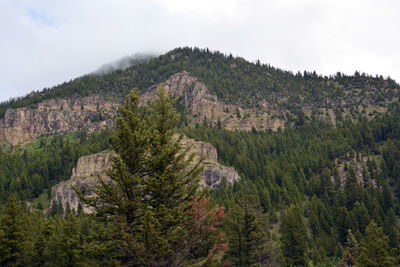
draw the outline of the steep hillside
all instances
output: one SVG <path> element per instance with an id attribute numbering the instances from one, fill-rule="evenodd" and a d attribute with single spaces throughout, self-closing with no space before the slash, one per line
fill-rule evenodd
<path id="1" fill-rule="evenodd" d="M 134 133 L 127 131 L 120 135 L 115 151 L 123 144 L 120 154 L 141 148 L 142 143 L 152 148 L 142 155 L 145 159 L 161 141 L 156 138 L 160 127 L 149 128 L 144 134 L 141 130 L 156 121 L 161 125 L 185 135 L 181 145 L 196 153 L 195 161 L 204 156 L 204 169 L 201 174 L 203 187 L 215 189 L 201 191 L 209 196 L 219 219 L 224 218 L 224 223 L 216 223 L 209 229 L 224 231 L 220 239 L 230 245 L 221 261 L 237 266 L 349 266 L 376 252 L 363 253 L 377 243 L 388 266 L 400 266 L 400 86 L 390 78 L 374 77 L 356 72 L 352 77 L 339 73 L 329 78 L 306 72 L 295 74 L 266 65 L 248 62 L 240 58 L 200 49 L 179 48 L 165 54 L 110 73 L 86 75 L 69 82 L 4 103 L 0 104 L 0 201 L 6 203 L 15 203 L 15 196 L 29 205 L 34 212 L 21 208 L 21 218 L 29 218 L 33 223 L 25 226 L 30 245 L 39 251 L 45 242 L 68 251 L 78 251 L 77 262 L 94 262 L 93 266 L 104 266 L 108 263 L 126 265 L 129 260 L 113 241 L 109 243 L 124 216 L 105 222 L 79 212 L 79 200 L 71 189 L 71 185 L 93 189 L 98 175 L 106 179 L 112 156 L 109 139 L 114 130 L 119 107 L 133 87 L 139 87 L 140 97 L 133 97 L 138 117 L 132 116 L 125 128 L 139 126 Z M 138 185 L 135 190 L 110 195 L 119 205 L 104 206 L 108 219 L 115 215 L 107 211 L 128 207 L 127 218 L 146 202 L 150 191 L 158 199 L 168 187 L 174 193 L 176 189 L 156 171 L 153 179 L 132 179 L 123 168 L 120 182 L 130 185 L 153 183 L 144 193 Z M 157 115 L 146 117 L 143 107 L 156 98 L 160 87 L 176 99 L 176 103 L 168 105 L 175 123 L 167 123 Z M 148 168 L 164 157 L 162 152 L 169 152 L 168 148 L 155 150 L 150 161 L 145 161 L 144 177 L 148 176 Z M 152 215 L 156 202 L 141 210 L 146 226 L 155 226 Z M 192 215 L 207 218 L 207 203 L 196 203 L 196 198 L 189 206 L 198 205 Z M 201 245 L 196 253 L 205 254 L 215 248 Z M 42 254 L 27 253 L 29 257 L 40 263 Z M 0 216 L 0 235 L 8 221 Z M 176 126 L 177 116 L 172 106 L 183 116 Z M 16 205 L 2 209 L 0 202 L 0 211 L 13 211 Z M 127 153 L 134 164 L 138 162 L 137 157 Z M 190 222 L 204 228 L 201 220 Z M 214 205 L 225 206 L 225 213 Z M 172 174 L 177 165 L 167 170 Z M 190 164 L 181 165 L 183 171 Z M 74 242 L 63 242 L 70 237 Z"/>
<path id="2" fill-rule="evenodd" d="M 112 127 L 112 119 L 116 116 L 118 107 L 123 101 L 100 96 L 90 96 L 85 98 L 52 99 L 40 102 L 36 109 L 23 108 L 7 109 L 4 119 L 0 119 L 0 143 L 16 145 L 33 139 L 41 135 L 71 132 L 83 130 L 89 133 Z M 156 97 L 158 88 L 162 86 L 167 93 L 177 99 L 177 105 L 183 116 L 183 124 L 205 124 L 232 130 L 243 130 L 248 131 L 252 129 L 263 130 L 285 128 L 284 111 L 269 105 L 265 102 L 257 108 L 245 108 L 232 104 L 227 104 L 211 93 L 207 86 L 187 72 L 181 72 L 170 76 L 166 81 L 147 88 L 141 97 L 141 105 L 145 105 Z"/>
<path id="3" fill-rule="evenodd" d="M 138 87 L 142 94 L 142 103 L 147 102 L 155 96 L 157 87 L 163 85 L 178 101 L 178 107 L 184 115 L 183 123 L 210 125 L 231 130 L 276 130 L 287 127 L 298 126 L 315 119 L 327 120 L 335 124 L 341 125 L 347 121 L 355 121 L 364 116 L 370 119 L 387 111 L 389 106 L 398 100 L 400 95 L 400 86 L 390 78 L 372 77 L 357 73 L 353 76 L 348 76 L 338 73 L 332 77 L 322 77 L 314 73 L 295 74 L 258 63 L 251 63 L 241 59 L 206 50 L 183 48 L 178 48 L 164 55 L 135 64 L 133 66 L 102 75 L 91 74 L 40 92 L 34 92 L 24 97 L 0 104 L 0 139 L 0 143 L 18 144 L 44 134 L 76 131 L 83 129 L 92 132 L 111 126 L 111 120 L 116 114 L 117 106 L 122 103 L 125 95 L 134 87 Z"/>
<path id="4" fill-rule="evenodd" d="M 117 70 L 111 73 L 103 75 L 90 74 L 40 92 L 34 92 L 24 97 L 0 104 L 0 117 L 4 117 L 6 109 L 22 107 L 36 108 L 39 103 L 49 99 L 60 98 L 78 98 L 96 95 L 104 96 L 108 98 L 121 100 L 133 87 L 137 87 L 143 92 L 153 85 L 165 81 L 172 75 L 186 71 L 203 83 L 209 88 L 211 93 L 227 104 L 232 104 L 245 108 L 257 108 L 264 105 L 271 106 L 273 110 L 280 110 L 289 111 L 288 120 L 292 116 L 314 115 L 319 116 L 339 117 L 354 116 L 363 113 L 373 116 L 375 112 L 384 112 L 387 104 L 399 98 L 399 85 L 390 78 L 372 77 L 356 72 L 354 76 L 349 76 L 339 73 L 331 77 L 323 77 L 313 73 L 294 74 L 268 65 L 248 62 L 243 59 L 207 50 L 184 48 L 178 48 L 165 54 L 145 62 L 139 63 L 123 70 Z"/>

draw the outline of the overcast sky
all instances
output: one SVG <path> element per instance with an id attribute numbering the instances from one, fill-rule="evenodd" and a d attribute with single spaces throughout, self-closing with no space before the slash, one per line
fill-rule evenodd
<path id="1" fill-rule="evenodd" d="M 151 52 L 162 53 L 179 46 L 196 46 L 238 55 L 249 60 L 256 60 L 296 72 L 307 70 L 329 75 L 339 71 L 352 74 L 356 70 L 372 74 L 380 74 L 400 80 L 400 1 L 396 0 L 245 0 L 40 0 L 0 0 L 0 101 L 57 84 L 96 70 L 102 64 L 138 52 Z"/>

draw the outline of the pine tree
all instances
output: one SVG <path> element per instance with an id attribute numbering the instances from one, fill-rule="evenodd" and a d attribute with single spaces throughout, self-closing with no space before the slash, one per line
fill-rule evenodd
<path id="1" fill-rule="evenodd" d="M 11 194 L 8 199 L 0 218 L 0 265 L 5 266 L 19 266 L 23 264 L 24 254 L 24 250 L 26 246 L 26 231 L 28 223 L 25 216 L 23 209 L 17 199 L 16 194 Z"/>
<path id="2" fill-rule="evenodd" d="M 286 211 L 283 217 L 281 229 L 282 237 L 281 239 L 283 255 L 285 256 L 286 260 L 287 266 L 307 266 L 306 254 L 307 248 L 307 234 L 306 229 L 304 224 L 300 207 L 292 204 Z"/>
<path id="3" fill-rule="evenodd" d="M 222 129 L 222 124 L 220 118 L 218 117 L 217 123 L 217 127 L 218 129 Z"/>
<path id="4" fill-rule="evenodd" d="M 357 201 L 355 204 L 352 212 L 357 221 L 358 225 L 358 227 L 361 233 L 365 233 L 364 232 L 366 228 L 369 224 L 370 223 L 370 219 L 367 208 L 365 206 L 364 202 L 361 202 L 361 203 Z"/>
<path id="5" fill-rule="evenodd" d="M 352 233 L 351 230 L 348 230 L 346 246 L 347 246 L 346 252 L 343 261 L 343 266 L 350 267 L 355 265 L 355 259 L 357 255 L 358 251 L 358 243 L 356 239 Z"/>
<path id="6" fill-rule="evenodd" d="M 235 266 L 272 266 L 278 262 L 279 262 L 279 256 L 272 253 L 273 247 L 272 242 L 270 242 L 268 229 L 262 213 L 260 204 L 258 203 L 256 195 L 247 195 L 240 198 L 231 208 L 227 214 L 226 224 L 229 239 L 230 259 Z"/>
<path id="7" fill-rule="evenodd" d="M 386 267 L 395 266 L 394 262 L 394 258 L 390 255 L 389 246 L 389 239 L 383 232 L 382 228 L 378 227 L 376 223 L 373 220 L 366 229 L 366 232 L 359 246 L 359 251 L 358 255 L 356 259 L 356 265 L 362 267 L 377 267 L 384 266 Z"/>
<path id="8" fill-rule="evenodd" d="M 357 227 L 353 225 L 352 226 L 350 215 L 348 211 L 345 207 L 340 207 L 337 212 L 336 222 L 338 235 L 338 241 L 342 243 L 344 245 L 347 239 L 348 231 L 349 229 L 353 229 Z"/>
<path id="9" fill-rule="evenodd" d="M 330 235 L 331 233 L 332 219 L 324 203 L 315 196 L 314 195 L 311 199 L 310 206 L 310 225 L 312 232 L 316 238 L 317 237 L 321 234 L 322 231 Z"/>
<path id="10" fill-rule="evenodd" d="M 125 261 L 132 266 L 180 266 L 196 260 L 207 261 L 218 258 L 219 254 L 225 249 L 222 235 L 216 234 L 218 222 L 222 217 L 223 212 L 219 209 L 213 209 L 206 205 L 200 212 L 193 209 L 200 207 L 196 203 L 203 203 L 201 198 L 197 198 L 199 175 L 202 169 L 199 162 L 193 162 L 194 155 L 187 152 L 190 148 L 182 150 L 180 143 L 182 137 L 174 137 L 175 127 L 179 121 L 179 117 L 173 106 L 173 101 L 160 90 L 157 98 L 148 106 L 139 108 L 139 98 L 136 92 L 132 92 L 129 99 L 119 110 L 120 116 L 117 120 L 117 129 L 111 140 L 112 147 L 118 156 L 114 158 L 112 167 L 108 174 L 111 180 L 102 180 L 96 190 L 97 197 L 83 198 L 86 203 L 93 207 L 97 216 L 109 218 L 120 225 L 120 243 L 126 254 Z M 203 220 L 203 225 L 197 227 L 193 222 L 194 218 L 199 221 Z M 206 253 L 200 254 L 196 247 L 202 247 Z"/>
<path id="11" fill-rule="evenodd" d="M 268 189 L 266 188 L 265 188 L 261 190 L 260 195 L 260 203 L 262 207 L 264 212 L 268 212 L 271 211 L 272 206 L 270 194 Z"/>
<path id="12" fill-rule="evenodd" d="M 347 202 L 346 205 L 348 209 L 352 209 L 357 201 L 361 201 L 362 199 L 362 189 L 358 183 L 357 180 L 356 175 L 353 169 L 351 167 L 348 171 L 347 176 L 345 187 L 346 199 Z"/>
<path id="13" fill-rule="evenodd" d="M 386 216 L 385 217 L 384 228 L 385 234 L 389 236 L 390 241 L 389 243 L 391 248 L 399 248 L 400 244 L 400 223 L 398 218 L 397 218 L 393 209 L 389 209 Z"/>

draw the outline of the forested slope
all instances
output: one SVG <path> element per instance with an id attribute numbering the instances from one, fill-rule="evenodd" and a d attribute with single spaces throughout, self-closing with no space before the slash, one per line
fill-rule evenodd
<path id="1" fill-rule="evenodd" d="M 173 77 L 181 77 L 194 82 L 177 84 L 189 92 L 196 86 L 207 91 L 207 98 L 218 97 L 214 105 L 234 107 L 233 112 L 223 113 L 232 119 L 251 120 L 256 119 L 263 107 L 276 112 L 286 124 L 274 131 L 254 128 L 239 132 L 240 127 L 225 129 L 223 120 L 198 117 L 193 124 L 187 118 L 197 118 L 182 111 L 183 107 L 177 104 L 181 118 L 175 130 L 197 140 L 209 142 L 217 149 L 220 162 L 237 170 L 243 179 L 231 185 L 222 181 L 217 190 L 204 191 L 212 200 L 213 204 L 225 207 L 223 223 L 212 227 L 222 230 L 229 248 L 222 246 L 225 254 L 220 260 L 220 265 L 246 266 L 400 266 L 400 121 L 399 86 L 393 79 L 356 73 L 351 76 L 338 73 L 330 77 L 323 77 L 312 72 L 294 74 L 259 62 L 251 63 L 240 58 L 200 49 L 179 48 L 165 54 L 104 75 L 90 74 L 51 88 L 0 104 L 0 118 L 11 108 L 36 108 L 39 103 L 56 98 L 77 99 L 95 95 L 121 104 L 132 87 L 138 87 L 142 95 L 153 94 L 154 86 Z M 83 214 L 82 207 L 76 212 L 60 205 L 50 206 L 50 189 L 54 184 L 70 178 L 72 170 L 80 156 L 93 154 L 110 148 L 109 138 L 115 129 L 111 128 L 91 134 L 84 131 L 43 135 L 32 141 L 15 146 L 3 145 L 0 151 L 0 263 L 4 265 L 61 266 L 125 266 L 133 259 L 123 254 L 115 241 L 122 238 L 117 225 Z M 204 255 L 212 246 L 208 243 L 189 257 Z M 239 113 L 252 110 L 252 115 Z M 83 106 L 77 113 L 85 111 Z M 61 108 L 57 112 L 67 112 Z"/>
<path id="2" fill-rule="evenodd" d="M 224 187 L 214 193 L 216 199 L 230 210 L 239 207 L 246 210 L 245 201 L 250 197 L 256 199 L 254 206 L 263 211 L 274 237 L 280 241 L 287 260 L 311 260 L 319 266 L 329 266 L 340 263 L 344 257 L 357 257 L 349 246 L 349 230 L 360 241 L 366 234 L 367 226 L 372 222 L 383 228 L 383 232 L 388 240 L 387 252 L 399 251 L 400 245 L 400 223 L 399 218 L 400 182 L 399 178 L 400 162 L 399 151 L 400 139 L 400 115 L 398 109 L 371 121 L 363 120 L 338 128 L 328 124 L 317 122 L 307 124 L 297 128 L 288 129 L 281 133 L 251 132 L 233 132 L 212 128 L 185 129 L 185 133 L 194 138 L 211 142 L 218 150 L 222 159 L 225 163 L 235 167 L 248 182 L 232 187 Z M 289 230 L 284 228 L 288 219 L 284 212 L 293 211 L 294 207 L 300 207 L 298 211 L 304 219 L 290 222 Z M 300 245 L 303 252 L 296 256 L 291 253 Z M 238 256 L 241 252 L 235 243 L 236 250 L 230 252 Z M 249 234 L 243 229 L 242 238 Z M 305 232 L 300 231 L 301 227 L 305 227 Z M 293 231 L 288 236 L 287 231 Z M 240 226 L 236 225 L 227 228 Z"/>
<path id="3" fill-rule="evenodd" d="M 164 81 L 173 74 L 184 71 L 190 72 L 193 76 L 198 78 L 208 86 L 213 93 L 226 102 L 246 106 L 255 106 L 262 100 L 292 108 L 299 107 L 305 103 L 321 107 L 350 108 L 355 108 L 360 105 L 384 105 L 399 97 L 400 86 L 394 80 L 380 76 L 371 76 L 357 72 L 351 76 L 339 73 L 329 77 L 319 75 L 314 72 L 294 73 L 279 69 L 266 64 L 252 63 L 238 57 L 196 48 L 177 48 L 165 54 L 143 62 L 139 62 L 128 68 L 103 75 L 89 74 L 65 83 L 6 102 L 0 105 L 0 117 L 2 117 L 7 108 L 26 107 L 35 107 L 38 103 L 48 99 L 58 98 L 81 97 L 92 95 L 99 95 L 119 98 L 124 96 L 134 87 L 144 90 L 150 86 Z"/>

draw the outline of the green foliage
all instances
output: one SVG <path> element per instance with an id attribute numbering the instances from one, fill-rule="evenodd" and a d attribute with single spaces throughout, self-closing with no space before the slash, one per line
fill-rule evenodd
<path id="1" fill-rule="evenodd" d="M 400 157 L 397 157 L 399 147 L 399 113 L 390 113 L 373 120 L 350 124 L 338 128 L 319 122 L 306 123 L 302 126 L 276 133 L 268 132 L 234 132 L 213 128 L 186 128 L 182 130 L 190 137 L 212 143 L 217 148 L 220 160 L 225 164 L 235 167 L 240 173 L 245 183 L 253 185 L 250 193 L 239 184 L 231 187 L 224 185 L 214 195 L 223 206 L 232 207 L 235 194 L 258 194 L 264 212 L 268 218 L 272 228 L 276 227 L 278 214 L 291 203 L 304 208 L 304 221 L 307 229 L 312 236 L 308 243 L 307 257 L 312 264 L 333 265 L 347 252 L 348 231 L 351 230 L 354 236 L 359 239 L 365 231 L 367 225 L 373 220 L 382 225 L 386 217 L 385 230 L 393 247 L 398 249 L 399 225 L 398 214 L 394 214 L 394 207 L 398 207 L 397 198 L 393 191 L 399 184 L 397 168 Z M 355 162 L 363 166 L 363 182 L 359 181 L 360 171 Z M 369 160 L 361 164 L 360 155 L 369 155 Z M 372 136 L 372 140 L 364 138 L 366 133 Z M 338 171 L 338 164 L 342 164 L 342 170 Z"/>
<path id="2" fill-rule="evenodd" d="M 374 267 L 385 266 L 389 267 L 391 266 L 395 266 L 395 259 L 391 256 L 391 252 L 389 248 L 389 238 L 384 235 L 382 228 L 378 227 L 375 222 L 371 222 L 371 224 L 367 227 L 365 236 L 363 238 L 359 246 L 359 250 L 358 255 L 356 259 L 356 266 L 365 267 Z"/>
<path id="3" fill-rule="evenodd" d="M 323 77 L 315 73 L 307 72 L 294 74 L 266 64 L 256 64 L 248 62 L 242 58 L 211 51 L 204 49 L 183 47 L 175 49 L 165 54 L 148 61 L 141 62 L 123 70 L 117 70 L 104 75 L 89 74 L 51 88 L 46 88 L 40 92 L 32 92 L 28 96 L 11 100 L 0 104 L 0 118 L 4 116 L 7 108 L 28 107 L 33 107 L 43 100 L 57 98 L 80 97 L 96 94 L 120 99 L 129 93 L 130 89 L 136 87 L 143 89 L 166 80 L 170 76 L 178 72 L 188 71 L 207 85 L 211 91 L 224 101 L 230 103 L 236 103 L 246 106 L 252 107 L 257 105 L 261 99 L 265 99 L 283 108 L 293 109 L 293 114 L 297 114 L 296 124 L 301 125 L 304 119 L 303 113 L 298 111 L 304 103 L 313 103 L 318 107 L 330 107 L 334 103 L 343 108 L 349 108 L 353 105 L 358 105 L 362 96 L 367 94 L 370 102 L 375 105 L 381 104 L 385 106 L 392 98 L 399 96 L 399 85 L 391 78 L 374 77 L 363 74 L 350 76 L 340 73 L 330 77 Z M 343 107 L 340 100 L 345 100 L 347 104 Z M 287 103 L 279 100 L 288 99 Z"/>
<path id="4" fill-rule="evenodd" d="M 36 213 L 29 213 L 16 202 L 11 201 L 8 205 L 18 207 L 14 222 L 26 220 L 21 229 L 21 239 L 17 242 L 22 263 L 28 262 L 35 266 L 55 266 L 101 266 L 126 264 L 140 257 L 144 261 L 164 263 L 170 251 L 191 244 L 187 257 L 182 262 L 188 265 L 199 266 L 215 261 L 220 262 L 224 260 L 238 266 L 276 265 L 281 262 L 279 255 L 283 254 L 288 264 L 308 264 L 316 266 L 334 266 L 340 262 L 352 265 L 368 260 L 368 255 L 374 255 L 376 247 L 368 245 L 368 225 L 373 219 L 379 227 L 378 236 L 385 237 L 381 243 L 393 265 L 398 263 L 392 254 L 399 249 L 400 226 L 398 212 L 398 173 L 400 144 L 399 117 L 398 113 L 390 113 L 375 120 L 360 122 L 337 128 L 321 123 L 306 123 L 302 126 L 276 133 L 268 132 L 231 132 L 216 128 L 185 128 L 184 132 L 190 136 L 210 142 L 217 147 L 220 159 L 226 164 L 234 166 L 241 174 L 243 181 L 229 186 L 224 178 L 218 190 L 210 193 L 220 205 L 226 206 L 228 211 L 224 227 L 231 251 L 222 260 L 222 253 L 226 248 L 223 237 L 206 226 L 213 225 L 217 230 L 222 217 L 221 210 L 201 198 L 184 200 L 178 203 L 171 200 L 172 206 L 161 205 L 168 197 L 168 189 L 178 181 L 179 169 L 173 169 L 173 176 L 165 172 L 150 173 L 142 180 L 134 178 L 126 169 L 137 170 L 136 175 L 144 170 L 140 166 L 156 167 L 161 171 L 165 159 L 176 150 L 171 146 L 177 139 L 164 143 L 160 140 L 169 140 L 159 132 L 172 133 L 168 119 L 151 114 L 151 109 L 136 108 L 136 113 L 125 111 L 126 117 L 146 119 L 118 124 L 127 131 L 116 133 L 112 143 L 122 155 L 115 168 L 110 174 L 143 196 L 131 195 L 129 205 L 123 203 L 118 210 L 113 206 L 99 206 L 98 214 L 114 220 L 110 222 L 94 221 L 85 215 L 62 215 L 69 208 L 55 205 L 48 218 Z M 64 151 L 79 145 L 79 153 L 90 153 L 108 146 L 105 140 L 108 135 L 102 133 L 81 140 L 72 136 L 63 137 L 55 136 L 45 138 L 24 148 L 3 151 L 4 155 L 30 160 L 20 163 L 21 169 L 29 162 L 48 154 L 57 156 L 57 147 Z M 187 218 L 187 225 L 194 226 L 191 237 L 182 242 L 182 232 L 170 231 L 166 224 L 178 223 L 181 218 Z M 0 240 L 2 255 L 7 255 L 9 239 L 5 238 L 9 223 L 3 219 L 0 228 Z M 363 163 L 363 184 L 358 181 L 356 172 L 361 173 L 353 163 L 359 161 L 360 155 L 369 155 L 369 160 Z M 124 202 L 129 196 L 122 193 L 108 195 L 113 200 Z M 10 160 L 1 171 L 6 175 L 11 169 L 18 171 Z M 335 161 L 345 165 L 340 174 Z M 179 203 L 185 203 L 190 215 L 181 212 L 184 206 Z M 364 138 L 364 132 L 372 136 L 372 141 Z M 159 144 L 166 144 L 162 150 L 156 148 Z M 40 181 L 37 176 L 33 179 L 35 172 L 28 178 Z M 183 191 L 178 190 L 175 196 L 180 197 Z M 216 213 L 219 219 L 210 221 Z M 10 189 L 6 186 L 5 197 Z M 199 244 L 192 240 L 203 240 Z M 131 157 L 137 161 L 128 161 Z M 347 180 L 341 181 L 341 175 Z M 378 255 L 387 255 L 381 251 Z M 167 107 L 164 114 L 169 114 Z"/>
<path id="5" fill-rule="evenodd" d="M 86 197 L 80 192 L 81 197 L 86 203 L 94 208 L 97 216 L 106 218 L 116 223 L 120 229 L 119 236 L 115 241 L 120 244 L 126 257 L 122 260 L 131 266 L 182 266 L 199 262 L 209 262 L 222 252 L 223 237 L 217 234 L 217 226 L 222 214 L 220 210 L 210 210 L 207 203 L 195 196 L 198 190 L 199 173 L 202 169 L 199 164 L 193 162 L 194 154 L 189 155 L 187 150 L 182 149 L 180 143 L 181 137 L 173 137 L 179 118 L 171 100 L 160 89 L 159 97 L 148 106 L 143 108 L 139 107 L 139 98 L 136 92 L 132 92 L 129 99 L 119 110 L 120 116 L 117 120 L 117 130 L 111 138 L 112 149 L 119 155 L 113 161 L 113 165 L 108 174 L 111 180 L 101 180 L 95 191 L 97 197 Z"/>
<path id="6" fill-rule="evenodd" d="M 344 259 L 343 260 L 343 264 L 346 266 L 354 266 L 356 261 L 356 257 L 358 252 L 358 246 L 359 246 L 358 242 L 352 233 L 350 229 L 348 232 L 346 246 L 348 247 L 347 248 Z"/>
<path id="7" fill-rule="evenodd" d="M 119 266 L 116 258 L 120 256 L 116 248 L 116 244 L 112 241 L 111 236 L 115 235 L 115 229 L 113 225 L 102 222 L 100 223 L 85 215 L 76 216 L 72 213 L 47 217 L 40 213 L 34 212 L 30 212 L 16 199 L 15 194 L 11 194 L 9 197 L 5 206 L 1 207 L 0 226 L 0 265 L 5 266 Z"/>
<path id="8" fill-rule="evenodd" d="M 278 265 L 280 260 L 279 253 L 276 249 L 274 251 L 274 245 L 270 238 L 267 224 L 260 205 L 255 195 L 246 195 L 248 196 L 238 198 L 237 202 L 232 205 L 229 210 L 225 221 L 225 225 L 229 241 L 229 258 L 234 266 L 274 266 Z"/>
<path id="9" fill-rule="evenodd" d="M 63 180 L 69 179 L 72 173 L 72 170 L 80 156 L 96 153 L 109 148 L 108 138 L 111 132 L 109 129 L 98 133 L 93 134 L 85 138 L 81 138 L 81 133 L 62 135 L 53 135 L 41 137 L 31 143 L 27 144 L 23 147 L 8 148 L 1 148 L 0 153 L 0 199 L 6 200 L 10 192 L 15 192 L 21 200 L 30 200 L 41 195 L 44 189 L 50 190 L 51 186 Z"/>
<path id="10" fill-rule="evenodd" d="M 169 100 L 163 95 L 151 107 L 139 108 L 136 94 L 121 108 L 116 132 L 110 143 L 118 155 L 110 172 L 111 182 L 103 181 L 97 191 L 98 199 L 87 199 L 96 209 L 96 215 L 104 221 L 95 220 L 83 214 L 81 205 L 77 215 L 67 207 L 54 204 L 47 217 L 37 212 L 28 212 L 13 196 L 13 191 L 22 201 L 38 198 L 32 205 L 41 209 L 46 207 L 46 194 L 53 184 L 71 177 L 71 170 L 80 156 L 108 149 L 109 131 L 88 136 L 84 133 L 40 137 L 34 142 L 18 148 L 2 147 L 0 154 L 0 198 L 4 203 L 0 223 L 0 252 L 2 265 L 61 266 L 116 266 L 120 265 L 179 266 L 211 266 L 224 260 L 238 266 L 275 266 L 282 262 L 279 255 L 283 254 L 288 266 L 337 266 L 340 262 L 352 266 L 377 266 L 383 263 L 389 266 L 399 263 L 393 255 L 400 249 L 399 201 L 400 197 L 400 106 L 396 100 L 399 95 L 399 85 L 389 78 L 373 77 L 358 73 L 352 76 L 339 73 L 329 78 L 308 72 L 295 74 L 266 65 L 249 63 L 240 58 L 200 49 L 178 48 L 164 55 L 128 68 L 103 75 L 87 75 L 64 84 L 0 104 L 0 117 L 4 116 L 6 108 L 34 107 L 43 100 L 60 97 L 82 97 L 95 94 L 120 101 L 133 86 L 143 89 L 166 80 L 173 73 L 188 71 L 206 85 L 222 101 L 255 108 L 264 99 L 278 110 L 288 110 L 280 116 L 288 121 L 286 130 L 274 132 L 253 129 L 249 132 L 234 132 L 223 130 L 220 119 L 215 126 L 208 118 L 204 118 L 203 127 L 181 129 L 190 137 L 210 142 L 217 148 L 221 162 L 236 168 L 243 180 L 230 186 L 224 178 L 217 191 L 209 193 L 218 204 L 226 206 L 228 213 L 224 227 L 231 250 L 223 256 L 227 249 L 223 235 L 218 232 L 224 212 L 206 197 L 195 197 L 197 174 L 201 169 L 196 165 L 190 165 L 191 157 L 179 148 L 179 137 L 171 138 L 176 125 L 187 125 L 184 116 L 179 119 Z M 335 126 L 316 118 L 327 115 L 318 108 L 333 108 L 338 122 Z M 364 109 L 372 114 L 369 119 L 357 110 L 366 102 L 373 107 L 388 107 L 388 113 L 380 115 L 368 106 Z M 314 106 L 310 120 L 301 108 L 307 105 Z M 247 117 L 237 109 L 236 117 Z M 182 115 L 184 106 L 178 106 Z"/>
<path id="11" fill-rule="evenodd" d="M 11 194 L 8 198 L 6 205 L 1 212 L 0 221 L 0 264 L 3 266 L 23 266 L 24 262 L 24 258 L 27 248 L 27 230 L 28 222 L 26 217 L 23 211 L 23 208 L 18 201 L 15 194 Z"/>
<path id="12" fill-rule="evenodd" d="M 300 208 L 292 204 L 285 212 L 282 219 L 281 231 L 282 237 L 281 241 L 282 243 L 282 250 L 285 257 L 287 266 L 307 266 L 307 260 L 306 256 L 307 248 L 307 234 Z"/>

